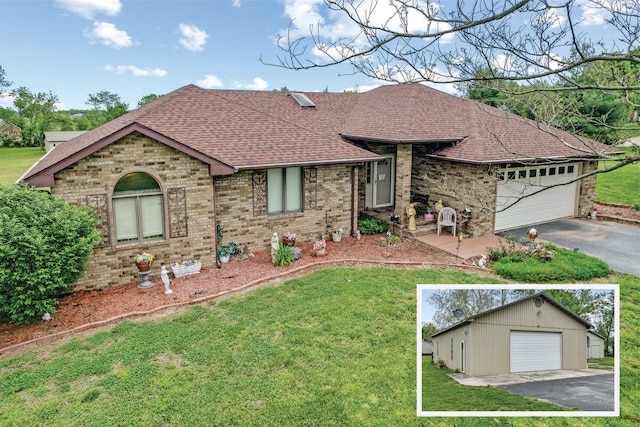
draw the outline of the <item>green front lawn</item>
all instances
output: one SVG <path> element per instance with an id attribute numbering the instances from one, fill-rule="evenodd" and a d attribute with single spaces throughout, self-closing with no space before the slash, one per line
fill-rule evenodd
<path id="1" fill-rule="evenodd" d="M 46 153 L 38 147 L 16 148 L 12 148 L 0 147 L 0 185 L 12 185 L 21 176 L 38 160 Z"/>
<path id="2" fill-rule="evenodd" d="M 596 191 L 595 196 L 596 200 L 603 202 L 629 205 L 633 205 L 640 202 L 640 162 L 636 162 L 610 172 L 599 174 L 597 177 Z M 604 169 L 614 164 L 614 161 L 601 161 L 599 164 L 599 169 Z M 632 153 L 630 148 L 624 148 L 628 153 Z"/>
<path id="3" fill-rule="evenodd" d="M 188 313 L 159 321 L 142 323 L 124 322 L 111 330 L 75 340 L 49 353 L 37 350 L 17 358 L 0 360 L 0 426 L 65 425 L 105 426 L 125 425 L 148 426 L 252 425 L 323 426 L 413 426 L 417 425 L 442 426 L 527 425 L 574 426 L 632 426 L 640 424 L 640 302 L 640 279 L 630 276 L 609 276 L 604 283 L 621 283 L 621 418 L 477 418 L 416 418 L 416 283 L 496 283 L 495 279 L 448 271 L 371 268 L 325 270 L 217 303 L 192 308 Z M 510 407 L 524 410 L 540 403 L 519 397 L 509 403 L 501 392 L 499 397 L 493 389 L 459 389 L 455 398 L 459 405 L 470 400 L 478 411 Z M 434 381 L 430 394 L 451 393 L 445 381 Z"/>

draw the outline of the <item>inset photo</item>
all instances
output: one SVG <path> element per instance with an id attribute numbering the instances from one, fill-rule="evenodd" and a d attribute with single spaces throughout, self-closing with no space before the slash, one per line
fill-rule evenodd
<path id="1" fill-rule="evenodd" d="M 497 285 L 417 285 L 417 416 L 468 416 L 472 415 L 555 416 L 619 416 L 619 285 Z"/>

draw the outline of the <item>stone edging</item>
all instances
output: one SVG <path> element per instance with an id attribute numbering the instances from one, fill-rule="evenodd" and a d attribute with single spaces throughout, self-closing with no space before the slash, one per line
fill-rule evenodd
<path id="1" fill-rule="evenodd" d="M 70 337 L 87 330 L 106 326 L 123 320 L 141 317 L 176 308 L 200 304 L 232 295 L 251 288 L 263 283 L 295 274 L 315 269 L 324 265 L 345 266 L 356 264 L 367 264 L 378 265 L 426 267 L 459 268 L 483 271 L 491 271 L 480 267 L 461 264 L 437 263 L 431 263 L 412 261 L 384 261 L 353 259 L 342 259 L 340 260 L 320 261 L 274 275 L 261 278 L 235 288 L 187 301 L 164 305 L 143 311 L 134 311 L 122 314 L 106 319 L 88 323 L 63 331 L 58 332 L 11 345 L 0 349 L 0 355 L 14 351 L 29 346 L 47 344 L 59 339 Z"/>

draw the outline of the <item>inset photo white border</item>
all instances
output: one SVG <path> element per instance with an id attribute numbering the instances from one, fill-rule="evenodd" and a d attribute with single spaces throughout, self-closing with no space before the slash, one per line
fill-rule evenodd
<path id="1" fill-rule="evenodd" d="M 416 351 L 417 417 L 489 416 L 540 416 L 551 417 L 620 416 L 620 354 L 619 341 L 620 297 L 618 284 L 455 284 L 448 285 L 437 284 L 418 284 L 417 289 Z M 526 338 L 526 332 L 549 332 L 548 337 L 553 341 L 553 332 L 560 333 L 560 349 L 570 348 L 569 341 L 563 344 L 562 339 L 565 334 L 567 340 L 579 339 L 581 343 L 585 343 L 585 366 L 587 357 L 587 339 L 567 331 L 560 331 L 561 328 L 550 327 L 542 320 L 547 313 L 547 319 L 565 316 L 579 324 L 590 323 L 594 320 L 578 316 L 546 294 L 538 295 L 550 289 L 572 290 L 591 290 L 598 293 L 612 291 L 614 295 L 614 350 L 614 394 L 613 410 L 609 411 L 568 410 L 561 411 L 458 411 L 454 409 L 450 411 L 437 408 L 430 410 L 428 395 L 423 396 L 423 385 L 422 376 L 423 357 L 432 362 L 436 349 L 432 350 L 432 356 L 423 356 L 422 335 L 422 325 L 433 321 L 436 309 L 429 299 L 436 291 L 446 290 L 451 291 L 459 289 L 470 290 L 531 290 L 540 297 L 524 297 L 501 304 L 497 304 L 475 316 L 469 316 L 459 307 L 451 307 L 452 319 L 442 319 L 442 310 L 438 316 L 438 323 L 447 324 L 434 334 L 443 336 L 459 329 L 463 334 L 472 333 L 474 320 L 476 325 L 488 319 L 488 314 L 497 326 L 495 313 L 508 306 L 521 310 L 516 305 L 531 298 L 533 311 L 520 317 L 517 325 L 506 325 L 509 332 L 506 338 L 501 339 L 502 347 L 511 345 L 510 340 Z M 468 347 L 460 347 L 459 355 L 472 355 L 476 349 L 471 347 L 472 342 L 462 343 L 469 340 L 466 336 L 462 339 L 457 340 L 454 345 L 443 350 L 458 349 L 458 344 Z M 455 356 L 449 358 L 456 363 L 456 370 L 460 371 L 459 363 L 467 364 L 465 371 L 474 370 L 468 364 L 474 360 Z M 469 376 L 469 381 L 478 380 L 478 385 L 488 386 L 482 380 L 482 374 L 475 377 Z M 531 313 L 540 318 L 539 322 L 531 322 Z M 573 363 L 563 357 L 560 363 L 565 364 Z M 581 372 L 579 368 L 569 367 L 565 369 Z M 509 365 L 504 375 L 511 375 L 511 370 Z M 511 346 L 506 363 L 510 365 Z M 551 360 L 550 365 L 556 366 L 558 361 Z M 456 374 L 468 377 L 465 373 L 460 372 Z M 521 370 L 516 366 L 515 371 Z M 494 343 L 494 348 L 499 344 Z"/>

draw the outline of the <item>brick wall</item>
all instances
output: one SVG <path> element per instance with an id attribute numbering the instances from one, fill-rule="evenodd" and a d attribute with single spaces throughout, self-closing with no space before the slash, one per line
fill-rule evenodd
<path id="1" fill-rule="evenodd" d="M 589 215 L 594 209 L 593 205 L 595 197 L 596 175 L 593 175 L 589 177 L 582 179 L 579 183 L 578 216 L 583 217 Z M 582 163 L 582 169 L 581 174 L 583 175 L 597 170 L 598 165 L 598 161 L 586 161 Z"/>
<path id="2" fill-rule="evenodd" d="M 187 258 L 198 258 L 205 268 L 215 266 L 214 183 L 216 203 L 215 213 L 218 222 L 223 228 L 225 242 L 234 241 L 247 244 L 252 251 L 267 250 L 273 232 L 293 231 L 297 233 L 301 242 L 314 241 L 327 231 L 327 221 L 334 227 L 350 228 L 351 214 L 351 165 L 336 165 L 317 168 L 316 189 L 317 198 L 315 207 L 302 213 L 273 216 L 253 216 L 252 171 L 241 172 L 232 176 L 211 178 L 207 165 L 179 151 L 134 132 L 56 174 L 56 183 L 51 192 L 74 205 L 88 205 L 88 198 L 103 201 L 104 227 L 108 229 L 103 234 L 106 241 L 104 246 L 96 247 L 84 276 L 73 286 L 73 290 L 105 288 L 141 280 L 132 258 L 134 254 L 146 251 L 156 255 L 153 270 L 159 276 L 160 265 Z M 145 172 L 155 178 L 162 190 L 164 206 L 165 239 L 155 242 L 116 244 L 112 200 L 113 189 L 120 178 L 131 172 Z M 171 189 L 183 189 L 186 197 L 186 237 L 170 237 L 172 214 L 168 194 Z"/>
<path id="3" fill-rule="evenodd" d="M 467 226 L 467 234 L 474 237 L 493 234 L 494 226 L 494 213 L 490 210 L 495 208 L 495 197 L 497 181 L 496 174 L 488 175 L 488 165 L 482 166 L 451 162 L 443 160 L 435 160 L 425 157 L 424 152 L 425 146 L 414 146 L 411 193 L 416 194 L 429 195 L 429 208 L 433 210 L 434 203 L 441 199 L 444 205 L 453 207 L 458 213 L 468 206 L 472 207 L 472 217 Z M 468 204 L 449 195 L 452 190 L 459 194 L 468 195 Z M 471 206 L 472 202 L 482 202 L 487 204 L 490 209 L 484 212 L 478 206 Z M 433 184 L 424 179 L 425 175 L 437 184 Z"/>
<path id="4" fill-rule="evenodd" d="M 253 171 L 244 171 L 223 179 L 217 179 L 215 184 L 217 205 L 216 213 L 218 222 L 223 228 L 224 242 L 234 241 L 246 245 L 253 251 L 268 250 L 273 231 L 280 236 L 287 231 L 297 233 L 299 244 L 310 243 L 320 239 L 322 233 L 326 233 L 326 238 L 330 239 L 331 229 L 343 227 L 345 233 L 351 225 L 351 165 L 332 165 L 317 168 L 316 207 L 303 212 L 280 215 L 254 215 L 252 180 Z"/>

